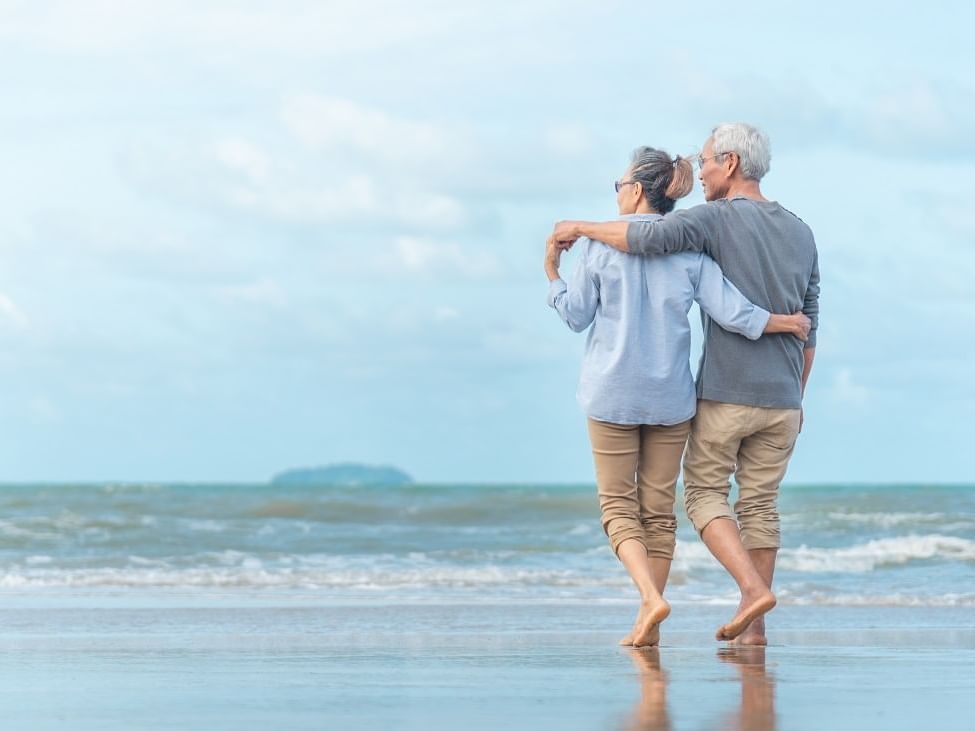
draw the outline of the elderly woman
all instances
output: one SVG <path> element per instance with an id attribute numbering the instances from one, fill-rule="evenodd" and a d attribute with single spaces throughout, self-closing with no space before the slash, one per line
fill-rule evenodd
<path id="1" fill-rule="evenodd" d="M 642 602 L 632 629 L 620 644 L 639 646 L 655 645 L 659 640 L 659 623 L 669 615 L 670 607 L 663 597 L 676 542 L 675 489 L 682 455 L 696 407 L 696 393 L 689 365 L 690 329 L 687 314 L 694 301 L 724 329 L 754 340 L 766 333 L 787 333 L 805 340 L 810 322 L 804 315 L 773 315 L 750 302 L 723 276 L 717 264 L 703 253 L 686 253 L 657 257 L 631 256 L 597 241 L 585 241 L 570 282 L 562 281 L 558 271 L 561 249 L 549 238 L 544 265 L 550 282 L 549 303 L 574 332 L 589 329 L 577 396 L 588 420 L 603 527 L 612 547 L 639 591 Z M 691 161 L 646 146 L 636 149 L 625 173 L 615 184 L 619 214 L 623 220 L 654 220 L 673 210 L 676 200 L 688 194 L 694 185 Z"/>

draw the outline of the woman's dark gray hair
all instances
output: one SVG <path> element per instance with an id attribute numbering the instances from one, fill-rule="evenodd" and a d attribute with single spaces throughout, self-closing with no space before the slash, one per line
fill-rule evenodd
<path id="1" fill-rule="evenodd" d="M 673 210 L 676 200 L 687 195 L 693 187 L 693 168 L 690 161 L 679 156 L 672 158 L 664 151 L 644 146 L 634 149 L 629 174 L 631 179 L 640 183 L 646 200 L 657 213 L 664 214 Z"/>

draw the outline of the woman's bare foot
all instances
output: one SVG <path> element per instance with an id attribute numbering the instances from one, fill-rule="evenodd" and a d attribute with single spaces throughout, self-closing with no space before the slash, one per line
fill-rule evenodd
<path id="1" fill-rule="evenodd" d="M 653 646 L 659 643 L 659 623 L 669 616 L 671 609 L 669 604 L 662 598 L 650 601 L 644 601 L 641 605 L 632 633 L 632 646 L 637 647 Z"/>
<path id="2" fill-rule="evenodd" d="M 634 709 L 633 716 L 633 723 L 623 726 L 628 729 L 667 729 L 671 728 L 667 705 L 667 676 L 660 664 L 659 650 L 655 647 L 638 649 L 630 653 L 632 659 L 640 678 L 641 699 Z"/>
<path id="3" fill-rule="evenodd" d="M 658 624 L 652 629 L 645 645 L 639 647 L 648 647 L 655 648 L 659 646 L 660 633 Z M 632 631 L 619 641 L 619 645 L 633 647 L 634 645 L 633 637 L 634 631 Z"/>
<path id="4" fill-rule="evenodd" d="M 720 627 L 715 635 L 717 640 L 733 640 L 743 634 L 753 622 L 761 617 L 776 605 L 775 596 L 767 588 L 762 591 L 743 596 L 737 612 L 730 622 Z"/>
<path id="5" fill-rule="evenodd" d="M 622 646 L 633 646 L 633 639 L 639 628 L 639 623 L 640 616 L 639 612 L 631 630 L 617 643 Z"/>

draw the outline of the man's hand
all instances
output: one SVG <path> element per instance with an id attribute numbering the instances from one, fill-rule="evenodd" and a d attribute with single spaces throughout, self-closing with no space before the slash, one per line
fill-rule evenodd
<path id="1" fill-rule="evenodd" d="M 557 223 L 550 238 L 555 241 L 558 248 L 565 250 L 569 249 L 581 235 L 579 231 L 579 221 L 562 221 Z"/>
<path id="2" fill-rule="evenodd" d="M 584 236 L 595 241 L 599 241 L 625 253 L 629 252 L 627 237 L 629 222 L 624 220 L 600 223 L 584 221 L 561 221 L 554 227 L 552 235 L 556 241 L 558 247 L 564 250 L 569 249 L 577 239 Z"/>

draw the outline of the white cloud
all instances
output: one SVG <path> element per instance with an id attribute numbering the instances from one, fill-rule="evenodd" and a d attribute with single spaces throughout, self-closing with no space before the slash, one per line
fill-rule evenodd
<path id="1" fill-rule="evenodd" d="M 267 179 L 270 167 L 270 161 L 267 155 L 262 150 L 252 143 L 242 138 L 236 137 L 228 137 L 217 141 L 214 145 L 214 153 L 218 161 L 231 170 L 241 173 L 252 182 L 259 183 Z"/>
<path id="2" fill-rule="evenodd" d="M 851 370 L 847 368 L 841 368 L 835 372 L 830 392 L 833 399 L 841 404 L 859 406 L 865 405 L 871 398 L 871 391 L 866 387 L 856 382 Z"/>
<path id="3" fill-rule="evenodd" d="M 224 188 L 226 200 L 236 206 L 255 209 L 284 220 L 325 222 L 371 215 L 381 208 L 381 202 L 373 178 L 364 174 L 355 174 L 335 184 L 325 185 L 316 183 L 304 184 L 295 180 L 277 178 L 264 181 L 258 185 L 249 185 L 249 180 L 242 180 Z"/>
<path id="4" fill-rule="evenodd" d="M 22 330 L 28 328 L 28 318 L 13 301 L 7 295 L 0 293 L 0 320 L 10 325 L 17 330 Z"/>
<path id="5" fill-rule="evenodd" d="M 248 48 L 302 55 L 331 56 L 383 48 L 393 43 L 421 39 L 448 30 L 464 12 L 448 1 L 427 2 L 425 11 L 411 5 L 392 4 L 378 0 L 330 0 L 326 3 L 296 0 L 288 3 L 286 11 L 273 4 L 243 3 L 221 0 L 204 3 L 181 0 L 159 3 L 152 0 L 62 0 L 58 2 L 4 2 L 0 7 L 4 14 L 0 37 L 27 41 L 44 48 L 83 53 L 114 53 L 177 46 L 183 51 L 196 46 L 212 54 L 219 49 Z"/>
<path id="6" fill-rule="evenodd" d="M 32 423 L 40 425 L 51 425 L 60 423 L 64 420 L 60 409 L 48 398 L 44 396 L 39 396 L 31 399 L 27 405 L 28 417 Z"/>
<path id="7" fill-rule="evenodd" d="M 434 320 L 438 322 L 445 322 L 455 320 L 460 317 L 460 312 L 455 308 L 447 306 L 438 306 L 434 312 Z"/>
<path id="8" fill-rule="evenodd" d="M 389 271 L 403 271 L 415 275 L 428 276 L 436 274 L 459 275 L 469 278 L 481 278 L 496 275 L 500 270 L 500 263 L 492 252 L 476 248 L 473 244 L 462 245 L 452 242 L 442 242 L 427 238 L 403 236 L 395 238 L 393 254 L 385 262 L 385 268 Z"/>
<path id="9" fill-rule="evenodd" d="M 453 192 L 471 160 L 452 148 L 463 135 L 456 131 L 402 118 L 344 99 L 304 93 L 284 100 L 279 116 L 263 120 L 271 126 L 245 135 L 231 130 L 206 142 L 168 140 L 165 146 L 147 143 L 126 159 L 128 170 L 147 183 L 180 197 L 219 201 L 234 208 L 246 209 L 279 222 L 323 224 L 357 223 L 368 229 L 394 229 L 399 233 L 456 231 L 472 224 L 472 214 Z"/>
<path id="10" fill-rule="evenodd" d="M 291 176 L 272 177 L 256 185 L 247 178 L 221 186 L 221 195 L 225 202 L 235 207 L 250 209 L 283 221 L 326 224 L 345 222 L 358 222 L 365 228 L 374 228 L 378 225 L 434 231 L 447 231 L 461 228 L 469 222 L 467 210 L 458 199 L 418 187 L 404 190 L 394 184 L 384 191 L 373 176 L 359 172 L 335 183 L 306 182 Z"/>
<path id="11" fill-rule="evenodd" d="M 283 307 L 288 302 L 284 291 L 277 281 L 266 279 L 261 279 L 256 281 L 241 284 L 220 286 L 215 289 L 218 298 L 229 303 L 242 303 L 276 309 Z"/>
<path id="12" fill-rule="evenodd" d="M 575 124 L 554 125 L 545 130 L 543 140 L 547 148 L 556 155 L 573 158 L 584 154 L 590 150 L 592 142 L 590 133 L 585 127 Z"/>
<path id="13" fill-rule="evenodd" d="M 942 144 L 954 131 L 955 119 L 948 111 L 949 99 L 926 80 L 915 79 L 906 81 L 900 86 L 882 91 L 867 100 L 863 110 L 864 124 L 868 139 L 872 139 L 881 144 L 897 145 L 912 140 Z M 906 150 L 897 150 L 900 155 L 916 152 L 925 153 L 929 150 Z M 966 139 L 963 144 L 970 145 Z"/>
<path id="14" fill-rule="evenodd" d="M 282 122 L 291 133 L 309 148 L 326 152 L 352 150 L 384 163 L 425 162 L 447 156 L 450 136 L 447 131 L 429 123 L 417 122 L 393 116 L 381 110 L 365 106 L 350 100 L 311 93 L 304 93 L 286 98 L 281 113 Z"/>

